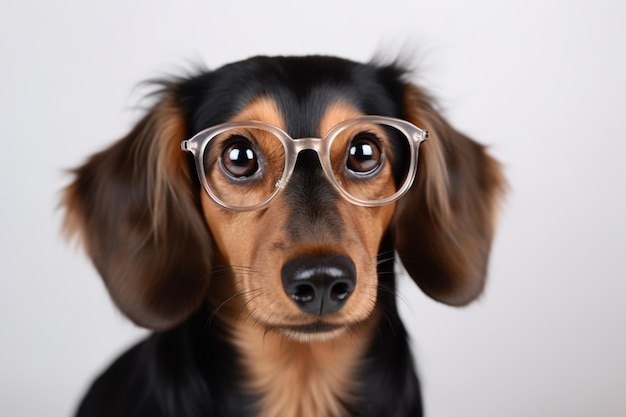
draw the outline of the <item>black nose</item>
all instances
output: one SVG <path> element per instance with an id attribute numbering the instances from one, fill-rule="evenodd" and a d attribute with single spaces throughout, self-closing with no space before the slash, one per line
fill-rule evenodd
<path id="1" fill-rule="evenodd" d="M 335 312 L 341 309 L 354 290 L 356 282 L 356 268 L 351 259 L 342 255 L 332 256 L 298 257 L 284 263 L 281 272 L 282 281 L 285 292 L 292 298 L 301 311 L 321 316 Z"/>

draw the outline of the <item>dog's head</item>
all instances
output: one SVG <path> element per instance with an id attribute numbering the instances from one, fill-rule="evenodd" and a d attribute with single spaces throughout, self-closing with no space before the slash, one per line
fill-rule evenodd
<path id="1" fill-rule="evenodd" d="M 193 76 L 164 82 L 159 101 L 126 137 L 94 156 L 75 172 L 77 177 L 65 192 L 67 231 L 78 232 L 119 309 L 141 326 L 164 330 L 186 319 L 204 302 L 256 324 L 298 338 L 312 333 L 329 336 L 367 319 L 376 308 L 379 264 L 397 253 L 411 277 L 427 295 L 448 304 L 463 305 L 477 297 L 483 288 L 494 223 L 494 213 L 503 183 L 498 165 L 479 145 L 450 126 L 435 109 L 427 94 L 406 80 L 403 70 L 394 65 L 361 64 L 329 57 L 279 58 L 258 57 Z M 417 162 L 417 174 L 413 176 L 412 162 Z"/>

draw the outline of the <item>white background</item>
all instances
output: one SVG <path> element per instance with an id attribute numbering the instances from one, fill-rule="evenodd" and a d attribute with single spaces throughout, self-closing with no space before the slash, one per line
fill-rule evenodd
<path id="1" fill-rule="evenodd" d="M 410 329 L 423 383 L 428 417 L 465 416 L 626 416 L 626 122 L 626 3 L 618 0 L 535 0 L 327 1 L 165 1 L 3 0 L 0 11 L 0 416 L 68 416 L 93 376 L 142 334 L 114 310 L 100 281 L 81 251 L 66 246 L 60 235 L 59 189 L 69 180 L 63 171 L 127 132 L 140 113 L 135 106 L 141 102 L 140 80 L 183 71 L 199 61 L 211 68 L 256 54 L 332 54 L 365 61 L 377 53 L 410 55 L 418 70 L 416 79 L 437 95 L 453 124 L 489 146 L 505 166 L 511 186 L 492 255 L 489 286 L 483 298 L 467 309 L 453 309 L 428 300 L 404 277 L 401 284 L 402 312 Z"/>

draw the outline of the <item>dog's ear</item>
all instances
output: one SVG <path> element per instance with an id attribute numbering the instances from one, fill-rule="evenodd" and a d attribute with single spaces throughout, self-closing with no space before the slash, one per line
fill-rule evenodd
<path id="1" fill-rule="evenodd" d="M 409 84 L 405 88 L 405 111 L 407 119 L 420 127 L 429 131 L 429 140 L 420 145 L 420 151 L 417 177 L 411 189 L 399 202 L 395 222 L 396 249 L 406 270 L 424 292 L 436 300 L 452 305 L 465 305 L 481 294 L 484 285 L 498 202 L 505 187 L 499 163 L 487 154 L 483 147 L 456 130 L 436 111 L 429 97 L 416 86 Z"/>
<path id="2" fill-rule="evenodd" d="M 140 326 L 158 330 L 167 329 L 187 318 L 204 300 L 208 286 L 213 243 L 197 207 L 197 197 L 193 188 L 185 153 L 180 150 L 180 142 L 185 139 L 186 129 L 184 117 L 173 92 L 168 91 L 128 135 L 107 149 L 92 156 L 85 164 L 74 171 L 75 180 L 66 188 L 62 203 L 66 206 L 65 230 L 69 236 L 77 234 L 94 263 L 114 301 L 123 313 Z"/>

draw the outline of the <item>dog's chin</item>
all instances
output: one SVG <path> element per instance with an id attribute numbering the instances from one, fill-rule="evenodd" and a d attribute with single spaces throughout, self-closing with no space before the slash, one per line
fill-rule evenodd
<path id="1" fill-rule="evenodd" d="M 310 324 L 282 326 L 274 327 L 272 330 L 293 341 L 302 343 L 323 342 L 335 339 L 345 334 L 348 330 L 348 326 L 342 325 L 319 322 Z"/>

